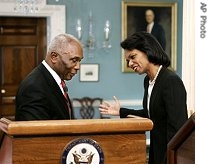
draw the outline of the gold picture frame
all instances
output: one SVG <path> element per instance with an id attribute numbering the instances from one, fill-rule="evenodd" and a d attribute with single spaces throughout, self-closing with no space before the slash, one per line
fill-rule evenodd
<path id="1" fill-rule="evenodd" d="M 145 12 L 147 9 L 151 9 L 154 11 L 155 15 L 155 19 L 158 19 L 158 23 L 162 26 L 165 31 L 166 41 L 166 50 L 165 48 L 166 53 L 170 56 L 171 60 L 171 69 L 175 71 L 176 70 L 177 58 L 177 7 L 177 3 L 175 2 L 171 3 L 159 2 L 134 2 L 122 1 L 122 40 L 124 40 L 128 36 L 134 32 L 138 30 L 143 31 L 147 31 L 143 29 L 143 24 L 147 23 L 145 21 Z M 133 70 L 128 67 L 125 59 L 123 49 L 122 52 L 122 72 L 134 72 Z"/>

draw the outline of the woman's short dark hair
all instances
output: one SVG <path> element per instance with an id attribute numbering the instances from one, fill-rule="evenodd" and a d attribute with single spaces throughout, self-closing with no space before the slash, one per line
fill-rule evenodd
<path id="1" fill-rule="evenodd" d="M 170 59 L 157 40 L 153 35 L 148 33 L 144 31 L 140 31 L 142 32 L 137 32 L 129 36 L 123 41 L 120 44 L 123 49 L 131 51 L 135 49 L 136 49 L 143 52 L 147 55 L 149 62 L 160 65 L 162 65 L 165 67 L 171 66 L 170 65 Z"/>

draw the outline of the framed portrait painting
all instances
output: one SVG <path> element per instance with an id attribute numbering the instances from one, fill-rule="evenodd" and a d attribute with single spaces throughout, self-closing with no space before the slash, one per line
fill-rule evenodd
<path id="1" fill-rule="evenodd" d="M 122 40 L 123 40 L 133 33 L 137 31 L 147 31 L 148 29 L 148 25 L 147 27 L 148 21 L 148 14 L 152 12 L 154 17 L 154 22 L 153 29 L 150 29 L 150 33 L 154 35 L 165 51 L 169 56 L 171 60 L 171 68 L 172 70 L 176 70 L 177 50 L 176 52 L 177 46 L 177 32 L 176 34 L 177 28 L 177 3 L 153 2 L 140 2 L 122 1 Z M 122 72 L 134 72 L 133 70 L 128 67 L 126 61 L 124 57 L 124 52 L 122 52 Z M 154 33 L 154 28 L 156 27 L 158 26 L 161 31 Z"/>
<path id="2" fill-rule="evenodd" d="M 97 82 L 99 79 L 99 64 L 81 64 L 80 67 L 80 81 L 83 82 Z"/>

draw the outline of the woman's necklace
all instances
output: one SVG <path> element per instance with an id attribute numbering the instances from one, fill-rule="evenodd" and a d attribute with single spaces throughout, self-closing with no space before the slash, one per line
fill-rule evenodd
<path id="1" fill-rule="evenodd" d="M 162 67 L 162 65 L 159 66 L 161 67 L 159 67 L 157 72 L 153 80 L 151 80 L 153 81 L 149 80 L 149 85 L 154 85 L 155 82 L 160 71 Z"/>

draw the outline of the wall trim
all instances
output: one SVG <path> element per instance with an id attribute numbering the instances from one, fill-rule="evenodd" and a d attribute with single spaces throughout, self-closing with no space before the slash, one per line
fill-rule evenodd
<path id="1" fill-rule="evenodd" d="M 65 5 L 48 5 L 46 4 L 46 0 L 42 0 L 39 6 L 40 10 L 36 13 L 25 14 L 17 13 L 14 11 L 15 1 L 17 0 L 0 0 L 1 5 L 0 6 L 0 16 L 5 16 L 32 17 L 46 17 L 47 19 L 47 44 L 48 46 L 52 38 L 61 33 L 65 33 L 66 31 L 66 10 Z"/>
<path id="2" fill-rule="evenodd" d="M 183 0 L 183 35 L 182 40 L 183 38 L 182 51 L 182 79 L 185 85 L 185 86 L 187 93 L 187 100 L 188 114 L 189 118 L 195 111 L 195 19 L 195 1 L 193 0 Z"/>
<path id="3" fill-rule="evenodd" d="M 124 99 L 120 100 L 119 99 L 121 107 L 125 106 L 136 107 L 141 107 L 142 105 L 142 100 L 137 99 L 129 100 L 122 100 Z M 79 107 L 79 103 L 77 102 L 73 102 L 73 106 L 75 107 Z M 106 102 L 112 103 L 115 101 L 113 100 L 109 100 L 111 99 L 107 100 L 102 100 L 104 101 L 108 101 Z"/>

